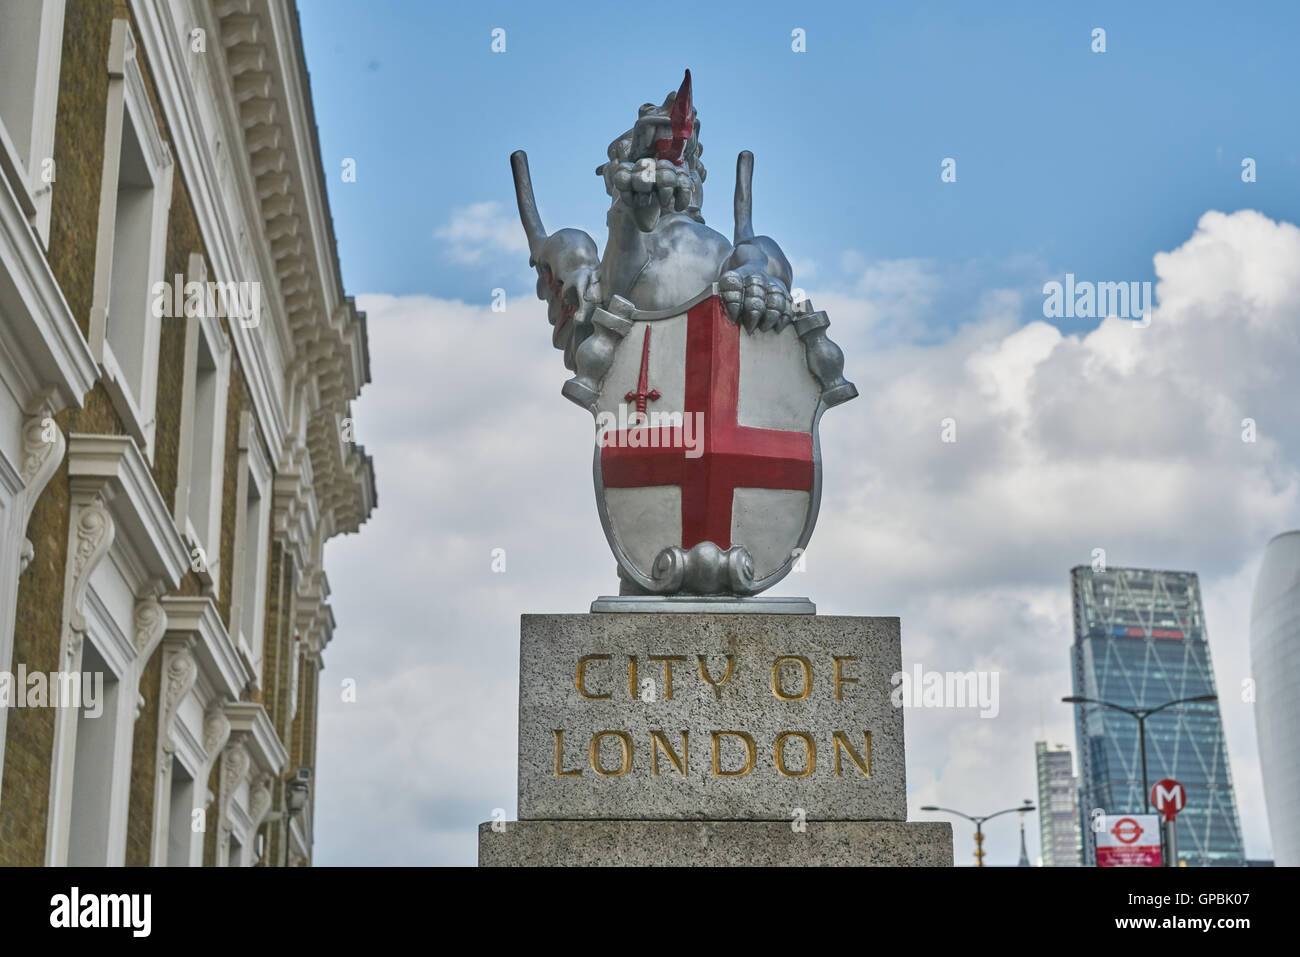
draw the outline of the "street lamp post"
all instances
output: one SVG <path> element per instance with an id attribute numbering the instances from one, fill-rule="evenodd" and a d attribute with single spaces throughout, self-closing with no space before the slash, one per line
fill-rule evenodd
<path id="1" fill-rule="evenodd" d="M 1062 698 L 1063 703 L 1079 704 L 1090 703 L 1126 713 L 1138 721 L 1142 770 L 1142 785 L 1144 805 L 1147 811 L 1151 811 L 1150 802 L 1145 737 L 1145 721 L 1150 716 L 1174 705 L 1186 703 L 1205 703 L 1217 701 L 1217 694 L 1208 694 L 1170 701 L 1153 708 L 1131 708 L 1110 702 L 1081 696 L 1069 696 Z"/>
<path id="2" fill-rule="evenodd" d="M 989 815 L 977 816 L 968 815 L 960 811 L 934 806 L 922 806 L 919 810 L 931 812 L 938 812 L 955 814 L 973 822 L 976 828 L 975 835 L 976 850 L 975 855 L 977 867 L 982 867 L 984 854 L 982 847 L 983 835 L 982 827 L 985 822 L 1002 814 L 1014 812 L 1029 812 L 1036 809 L 1029 799 L 1025 799 L 1021 806 L 1004 809 Z"/>

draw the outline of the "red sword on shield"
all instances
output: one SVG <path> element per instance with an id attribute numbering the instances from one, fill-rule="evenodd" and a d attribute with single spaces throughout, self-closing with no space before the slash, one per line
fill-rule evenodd
<path id="1" fill-rule="evenodd" d="M 639 417 L 644 420 L 647 410 L 647 401 L 657 400 L 661 397 L 659 391 L 655 389 L 648 389 L 648 368 L 651 326 L 647 325 L 645 331 L 638 383 L 635 391 L 630 391 L 625 394 L 625 402 L 635 402 L 635 407 Z"/>

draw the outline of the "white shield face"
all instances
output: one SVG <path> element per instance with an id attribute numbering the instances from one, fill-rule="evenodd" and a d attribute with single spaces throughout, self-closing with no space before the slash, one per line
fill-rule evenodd
<path id="1" fill-rule="evenodd" d="M 779 332 L 748 332 L 728 319 L 716 294 L 673 317 L 634 321 L 630 332 L 619 341 L 596 406 L 597 438 L 595 472 L 598 501 L 610 543 L 625 572 L 646 585 L 660 553 L 673 546 L 686 550 L 707 541 L 723 549 L 741 546 L 753 561 L 753 577 L 760 591 L 784 575 L 811 533 L 820 494 L 816 431 L 822 389 L 808 368 L 804 347 L 792 325 Z"/>

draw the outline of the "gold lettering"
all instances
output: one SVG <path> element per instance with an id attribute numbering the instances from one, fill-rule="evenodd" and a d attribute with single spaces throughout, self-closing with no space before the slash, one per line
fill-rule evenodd
<path id="1" fill-rule="evenodd" d="M 807 658 L 802 656 L 783 656 L 776 659 L 771 670 L 771 687 L 774 694 L 778 699 L 786 701 L 802 700 L 807 698 L 811 693 L 813 680 L 811 664 Z M 783 663 L 788 661 L 798 662 L 803 670 L 803 684 L 802 691 L 796 695 L 787 695 L 782 688 L 780 671 Z"/>
<path id="2" fill-rule="evenodd" d="M 712 687 L 718 699 L 721 699 L 721 686 L 731 677 L 734 665 L 734 656 L 729 654 L 726 656 L 726 669 L 722 678 L 715 682 L 710 675 L 706 662 L 706 656 L 698 655 L 700 676 Z"/>
<path id="3" fill-rule="evenodd" d="M 672 662 L 683 662 L 686 660 L 685 656 L 673 655 L 649 655 L 649 660 L 653 662 L 662 662 L 664 666 L 665 696 L 665 700 L 671 700 L 673 696 L 672 671 Z"/>
<path id="4" fill-rule="evenodd" d="M 592 737 L 589 749 L 589 758 L 592 769 L 601 776 L 621 776 L 626 774 L 631 770 L 633 755 L 633 742 L 630 734 L 623 731 L 606 730 L 596 732 Z M 613 771 L 607 770 L 601 765 L 600 747 L 602 739 L 608 736 L 616 736 L 621 743 L 621 761 L 618 769 Z"/>
<path id="5" fill-rule="evenodd" d="M 684 778 L 688 773 L 688 757 L 687 746 L 688 734 L 687 730 L 681 730 L 681 753 L 680 760 L 662 731 L 651 731 L 652 769 L 652 774 L 659 775 L 658 754 L 661 746 L 669 761 Z"/>
<path id="6" fill-rule="evenodd" d="M 853 748 L 844 732 L 836 731 L 833 736 L 835 759 L 835 776 L 842 776 L 840 751 L 841 747 L 848 752 L 851 759 L 857 766 L 864 776 L 870 777 L 870 732 L 864 732 L 864 752 L 860 756 Z"/>
<path id="7" fill-rule="evenodd" d="M 560 777 L 581 776 L 581 770 L 563 770 L 563 731 L 559 729 L 553 729 L 554 741 L 554 776 Z"/>
<path id="8" fill-rule="evenodd" d="M 745 732 L 735 731 L 712 731 L 712 770 L 714 776 L 744 776 L 753 770 L 756 759 L 756 745 L 751 735 Z M 746 750 L 746 759 L 742 768 L 735 771 L 729 771 L 721 769 L 721 748 L 720 744 L 722 736 L 732 736 L 742 739 Z"/>
<path id="9" fill-rule="evenodd" d="M 607 700 L 613 697 L 611 693 L 591 694 L 585 688 L 586 667 L 590 661 L 605 661 L 610 660 L 611 656 L 607 654 L 593 654 L 584 656 L 580 659 L 577 665 L 575 685 L 581 696 L 588 700 Z"/>
<path id="10" fill-rule="evenodd" d="M 857 661 L 857 656 L 833 656 L 833 665 L 834 694 L 835 700 L 842 700 L 842 685 L 858 683 L 858 679 L 850 677 L 844 676 L 842 670 L 842 663 L 846 662 Z"/>
<path id="11" fill-rule="evenodd" d="M 629 689 L 633 700 L 638 700 L 637 679 L 637 657 L 634 655 L 629 655 Z"/>
<path id="12" fill-rule="evenodd" d="M 810 733 L 789 731 L 780 734 L 776 737 L 774 751 L 774 759 L 778 772 L 782 775 L 788 777 L 804 777 L 814 773 L 816 765 L 816 748 L 814 740 Z M 806 752 L 805 767 L 800 771 L 790 771 L 785 764 L 784 752 L 786 740 L 791 737 L 799 737 L 805 742 Z"/>

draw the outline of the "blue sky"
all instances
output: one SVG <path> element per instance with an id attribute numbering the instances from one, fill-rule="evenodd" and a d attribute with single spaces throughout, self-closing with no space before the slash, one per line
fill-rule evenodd
<path id="1" fill-rule="evenodd" d="M 779 239 L 796 263 L 813 261 L 820 284 L 843 282 L 843 253 L 855 249 L 868 260 L 925 258 L 1030 288 L 1070 270 L 1080 277 L 1152 280 L 1150 250 L 1173 248 L 1206 209 L 1256 208 L 1275 218 L 1300 219 L 1300 131 L 1292 118 L 1300 68 L 1293 46 L 1300 17 L 1297 4 L 1251 4 L 1249 14 L 1217 4 L 800 4 L 696 5 L 684 30 L 637 28 L 604 4 L 537 5 L 308 0 L 300 11 L 346 286 L 351 292 L 425 293 L 477 302 L 496 286 L 518 286 L 519 257 L 489 257 L 473 269 L 450 259 L 434 232 L 459 206 L 492 200 L 514 209 L 507 157 L 515 148 L 527 148 L 546 226 L 601 227 L 607 201 L 594 171 L 609 140 L 629 126 L 641 101 L 659 101 L 692 68 L 708 169 L 705 217 L 723 232 L 730 232 L 730 196 L 736 151 L 747 147 L 757 154 L 755 225 Z M 357 160 L 357 182 L 345 184 L 337 172 L 344 156 Z M 1241 158 L 1257 160 L 1258 182 L 1241 182 Z M 957 183 L 940 182 L 940 162 L 957 159 Z M 1092 28 L 1106 29 L 1107 53 L 1090 52 Z M 807 53 L 791 52 L 791 29 L 806 30 Z M 491 53 L 491 30 L 506 30 L 506 53 Z M 653 49 L 631 70 L 627 58 L 645 44 Z"/>
<path id="2" fill-rule="evenodd" d="M 593 170 L 645 101 L 660 102 L 691 68 L 708 176 L 703 214 L 728 235 L 736 152 L 755 152 L 755 228 L 776 238 L 795 265 L 795 282 L 826 310 L 862 397 L 823 419 L 824 503 L 804 576 L 790 576 L 777 591 L 812 596 L 822 613 L 902 616 L 904 667 L 999 672 L 1003 707 L 996 721 L 954 710 L 907 709 L 909 814 L 925 804 L 992 810 L 1034 796 L 1033 740 L 1074 743 L 1070 693 L 1068 569 L 1105 547 L 1110 565 L 1188 569 L 1199 572 L 1247 854 L 1271 855 L 1252 708 L 1236 691 L 1249 676 L 1249 601 L 1265 541 L 1300 522 L 1300 424 L 1294 417 L 1300 314 L 1300 129 L 1294 120 L 1300 4 L 1252 4 L 1247 14 L 1209 4 L 850 4 L 638 5 L 446 4 L 302 0 L 300 13 L 345 288 L 367 313 L 373 378 L 354 407 L 358 438 L 374 456 L 381 505 L 361 533 L 331 542 L 327 558 L 338 632 L 322 679 L 317 858 L 320 863 L 474 863 L 476 825 L 499 807 L 513 820 L 519 612 L 580 611 L 615 584 L 591 497 L 590 422 L 557 395 L 566 375 L 550 340 L 514 208 L 508 154 L 526 148 L 545 226 L 586 228 L 603 245 L 607 197 Z M 1159 307 L 1148 328 L 1116 319 L 1043 321 L 1043 284 L 1069 273 L 1093 282 L 1160 281 Z M 1016 829 L 1009 823 L 986 844 L 993 864 L 1016 863 Z M 960 422 L 958 443 L 940 443 L 940 420 Z M 488 308 L 495 287 L 510 294 L 504 315 Z M 509 552 L 509 574 L 491 571 L 495 548 Z M 359 699 L 345 704 L 333 691 L 355 679 Z M 1259 442 L 1242 442 L 1242 419 L 1258 421 Z M 940 181 L 943 158 L 957 160 L 957 182 Z M 1257 182 L 1241 181 L 1242 158 L 1256 160 Z M 506 30 L 506 53 L 491 52 L 493 28 Z M 1095 27 L 1106 30 L 1106 53 L 1090 52 Z M 791 52 L 793 29 L 805 30 L 807 53 Z M 958 829 L 958 863 L 967 862 L 969 835 Z M 356 160 L 356 182 L 340 176 L 346 158 Z"/>

